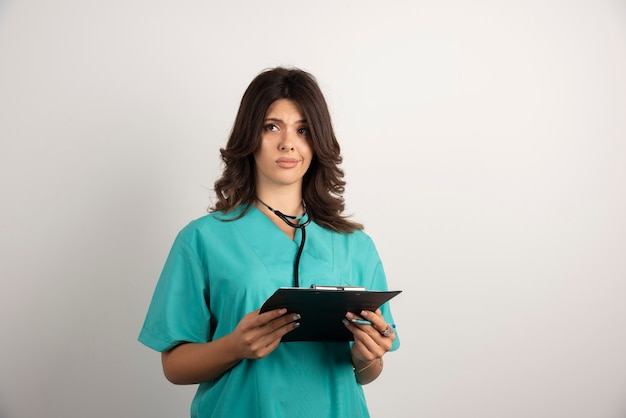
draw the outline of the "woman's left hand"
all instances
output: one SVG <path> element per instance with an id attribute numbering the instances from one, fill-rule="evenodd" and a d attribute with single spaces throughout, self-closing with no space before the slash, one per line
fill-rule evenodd
<path id="1" fill-rule="evenodd" d="M 348 312 L 344 321 L 345 326 L 353 333 L 354 339 L 354 343 L 352 347 L 352 361 L 357 373 L 362 369 L 373 362 L 378 361 L 382 365 L 382 356 L 391 349 L 392 344 L 396 337 L 392 327 L 386 323 L 379 309 L 374 312 L 368 311 L 363 311 L 358 315 Z M 370 325 L 356 324 L 350 321 L 354 319 L 364 319 L 372 323 Z M 371 381 L 377 377 L 381 370 L 380 370 L 370 379 L 365 379 Z M 391 332 L 387 331 L 386 335 L 384 335 L 385 331 L 390 329 Z M 371 372 L 366 374 L 372 375 Z M 375 369 L 373 367 L 367 369 Z"/>

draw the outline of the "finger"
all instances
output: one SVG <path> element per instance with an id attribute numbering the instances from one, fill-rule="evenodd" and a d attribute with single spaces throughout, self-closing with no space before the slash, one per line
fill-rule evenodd
<path id="1" fill-rule="evenodd" d="M 371 322 L 351 312 L 347 312 L 344 317 L 353 324 L 360 326 L 363 330 L 366 326 L 372 326 Z"/>
<path id="2" fill-rule="evenodd" d="M 368 362 L 384 355 L 385 351 L 376 347 L 375 345 L 371 346 L 366 343 L 363 338 L 355 336 L 354 341 L 352 348 L 352 354 L 354 358 L 359 360 Z"/>
<path id="3" fill-rule="evenodd" d="M 375 312 L 364 310 L 359 314 L 372 323 L 373 327 L 380 333 L 384 332 L 387 327 L 387 324 L 379 309 Z"/>
<path id="4" fill-rule="evenodd" d="M 251 358 L 261 358 L 268 354 L 276 348 L 285 334 L 298 327 L 299 323 L 293 321 L 294 315 L 285 315 L 282 317 L 278 318 L 270 323 L 259 327 L 255 327 L 246 331 L 242 335 L 243 341 L 249 353 L 251 353 Z M 284 317 L 289 317 L 287 322 Z"/>
<path id="5" fill-rule="evenodd" d="M 355 324 L 348 320 L 348 318 L 360 318 L 356 315 L 348 313 L 343 321 L 344 324 L 349 331 L 353 333 L 354 343 L 352 348 L 357 358 L 358 358 L 364 361 L 371 361 L 385 354 L 391 348 L 391 344 L 384 342 L 381 335 L 378 332 L 372 325 L 363 325 Z"/>
<path id="6" fill-rule="evenodd" d="M 286 314 L 288 309 L 282 308 L 281 309 L 277 309 L 269 311 L 262 313 L 258 313 L 260 310 L 253 311 L 251 314 L 256 314 L 255 319 L 255 326 L 262 326 Z"/>
<path id="7" fill-rule="evenodd" d="M 344 325 L 353 333 L 362 332 L 369 335 L 373 338 L 379 333 L 372 322 L 352 313 L 348 312 L 345 316 L 345 318 L 343 321 Z"/>
<path id="8" fill-rule="evenodd" d="M 300 323 L 297 321 L 301 318 L 299 314 L 294 314 L 290 319 L 290 320 L 279 327 L 272 332 L 270 336 L 279 341 L 286 334 L 292 331 L 300 326 Z"/>
<path id="9" fill-rule="evenodd" d="M 296 322 L 301 319 L 300 314 L 294 313 L 290 313 L 274 319 L 270 322 L 267 325 L 268 332 L 266 333 L 271 333 L 276 331 L 289 324 L 293 324 L 297 327 L 300 324 Z"/>
<path id="10" fill-rule="evenodd" d="M 380 344 L 378 342 L 382 337 L 372 325 L 363 325 L 355 324 L 344 318 L 343 323 L 353 335 L 355 344 L 359 344 L 363 346 L 364 350 L 372 353 L 376 355 L 380 355 L 387 351 L 385 348 L 385 344 L 382 340 Z"/>
<path id="11" fill-rule="evenodd" d="M 281 340 L 282 336 L 296 328 L 301 324 L 297 322 L 300 318 L 300 314 L 286 314 L 269 322 L 250 331 L 254 333 L 254 342 L 255 340 L 254 348 L 259 350 L 274 343 L 278 344 Z"/>
<path id="12" fill-rule="evenodd" d="M 344 321 L 344 325 L 353 333 L 355 343 L 354 348 L 364 360 L 371 360 L 382 355 L 391 349 L 393 340 L 395 339 L 395 333 L 388 337 L 383 336 L 381 330 L 387 329 L 387 324 L 384 319 L 380 310 L 375 312 L 369 311 L 361 311 L 361 317 L 350 312 L 346 313 Z M 372 325 L 359 324 L 352 322 L 352 320 L 366 318 Z"/>
<path id="13" fill-rule="evenodd" d="M 380 323 L 380 318 L 374 322 L 373 313 L 369 312 L 373 315 L 367 314 L 363 316 L 370 316 L 369 320 L 372 322 L 372 326 L 353 326 L 353 331 L 355 341 L 359 341 L 370 351 L 380 354 L 380 349 L 384 350 L 385 352 L 390 350 L 395 337 L 395 333 L 389 336 L 385 336 L 379 331 Z M 383 321 L 385 329 L 388 325 Z"/>
<path id="14" fill-rule="evenodd" d="M 291 321 L 289 323 L 283 324 L 279 327 L 264 335 L 260 336 L 256 345 L 257 351 L 261 356 L 265 356 L 276 349 L 281 341 L 283 336 L 289 332 L 299 327 L 300 326 L 299 322 Z"/>
<path id="15" fill-rule="evenodd" d="M 393 342 L 396 338 L 395 329 L 395 325 L 388 324 L 382 315 L 381 309 L 377 309 L 375 312 L 367 311 L 362 311 L 361 314 L 366 317 L 372 324 L 374 329 L 380 333 L 384 338 L 390 338 Z"/>
<path id="16" fill-rule="evenodd" d="M 391 349 L 391 342 L 389 339 L 385 340 L 379 335 L 373 335 L 362 331 L 354 334 L 354 338 L 355 342 L 354 347 L 362 353 L 363 357 L 370 360 L 375 357 L 380 357 Z"/>

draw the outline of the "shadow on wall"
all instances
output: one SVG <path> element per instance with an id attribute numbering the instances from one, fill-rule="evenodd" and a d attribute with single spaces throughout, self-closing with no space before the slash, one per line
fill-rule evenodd
<path id="1" fill-rule="evenodd" d="M 0 3 L 0 23 L 1 23 L 5 20 L 5 16 L 6 16 L 10 13 L 10 9 L 11 9 L 10 5 L 12 5 L 13 1 L 3 1 L 1 2 Z M 0 413 L 4 412 L 2 411 L 4 410 L 0 409 Z M 2 414 L 1 417 L 2 417 L 6 416 Z"/>
<path id="2" fill-rule="evenodd" d="M 8 411 L 5 409 L 4 405 L 5 403 L 0 398 L 0 417 L 9 417 Z"/>

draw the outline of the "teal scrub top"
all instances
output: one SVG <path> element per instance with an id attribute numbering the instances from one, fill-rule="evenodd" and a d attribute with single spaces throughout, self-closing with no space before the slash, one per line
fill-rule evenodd
<path id="1" fill-rule="evenodd" d="M 234 220 L 244 209 L 240 208 L 228 214 L 215 212 L 191 222 L 179 233 L 173 245 L 158 282 L 139 338 L 140 342 L 161 353 L 185 342 L 204 343 L 231 333 L 244 315 L 259 308 L 277 288 L 293 286 L 293 266 L 302 235 L 299 228 L 293 240 L 286 236 L 269 218 L 251 205 L 244 216 Z M 282 342 L 277 349 L 264 358 L 256 360 L 243 360 L 217 379 L 200 384 L 191 406 L 191 417 L 302 418 L 350 418 L 369 417 L 363 390 L 356 381 L 351 363 L 350 342 Z M 373 241 L 365 232 L 336 233 L 311 222 L 306 228 L 305 246 L 301 257 L 299 273 L 300 286 L 323 285 L 363 286 L 369 290 L 387 290 L 385 273 Z M 380 308 L 387 322 L 394 323 L 387 303 Z M 392 350 L 398 349 L 400 339 L 395 339 Z"/>

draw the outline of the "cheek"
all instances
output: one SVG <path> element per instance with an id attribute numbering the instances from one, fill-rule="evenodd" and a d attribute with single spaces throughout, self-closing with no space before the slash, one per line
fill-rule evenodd
<path id="1" fill-rule="evenodd" d="M 258 175 L 260 170 L 261 170 L 268 164 L 265 162 L 264 155 L 265 155 L 261 147 L 258 150 L 253 153 L 253 159 L 254 163 L 252 168 L 254 172 Z"/>
<path id="2" fill-rule="evenodd" d="M 253 153 L 253 155 L 254 165 L 257 166 L 259 165 L 259 160 L 260 154 L 258 150 Z"/>
<path id="3" fill-rule="evenodd" d="M 305 158 L 304 164 L 305 172 L 308 172 L 313 160 L 313 154 L 311 153 L 309 153 Z"/>
<path id="4" fill-rule="evenodd" d="M 268 146 L 267 141 L 264 141 L 260 142 L 258 147 L 254 152 L 253 154 L 255 162 L 261 162 L 264 157 L 264 156 L 268 155 L 268 149 L 267 151 Z"/>
<path id="5" fill-rule="evenodd" d="M 301 152 L 302 156 L 306 159 L 308 163 L 310 163 L 313 157 L 313 152 L 312 148 L 307 141 L 302 145 Z"/>

